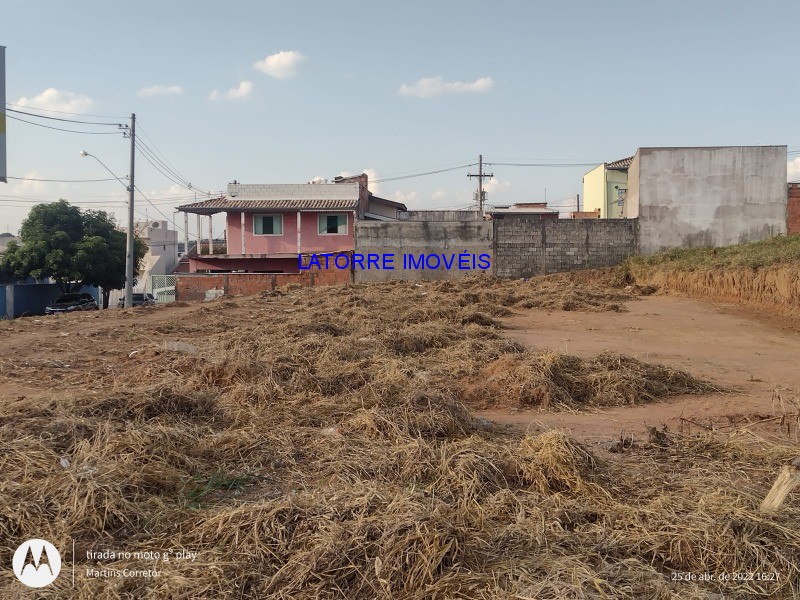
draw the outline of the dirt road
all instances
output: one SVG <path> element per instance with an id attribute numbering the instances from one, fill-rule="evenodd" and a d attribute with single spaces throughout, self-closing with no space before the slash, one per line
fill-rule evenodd
<path id="1" fill-rule="evenodd" d="M 529 347 L 587 356 L 610 351 L 683 369 L 737 391 L 731 394 L 685 397 L 662 403 L 602 410 L 591 414 L 485 411 L 478 414 L 499 422 L 550 428 L 569 428 L 576 437 L 589 441 L 614 440 L 626 435 L 647 439 L 647 426 L 668 425 L 672 430 L 701 429 L 703 425 L 719 427 L 762 420 L 781 414 L 781 406 L 773 401 L 773 391 L 779 389 L 785 404 L 800 391 L 800 334 L 795 330 L 781 330 L 777 321 L 746 315 L 736 306 L 669 296 L 650 296 L 627 304 L 628 313 L 592 313 L 531 311 L 508 319 L 508 335 Z M 774 428 L 786 426 L 775 420 L 769 422 Z"/>

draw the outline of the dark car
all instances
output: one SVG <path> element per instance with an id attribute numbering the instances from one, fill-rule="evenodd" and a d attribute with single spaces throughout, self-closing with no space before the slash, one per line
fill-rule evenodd
<path id="1" fill-rule="evenodd" d="M 53 314 L 78 311 L 95 310 L 99 309 L 97 302 L 91 294 L 87 293 L 68 293 L 59 297 L 52 303 L 45 308 L 45 314 Z"/>
<path id="2" fill-rule="evenodd" d="M 152 294 L 148 293 L 134 293 L 132 297 L 132 307 L 145 306 L 150 306 L 156 304 L 156 299 Z M 124 307 L 124 298 L 121 298 L 117 305 L 119 309 Z"/>

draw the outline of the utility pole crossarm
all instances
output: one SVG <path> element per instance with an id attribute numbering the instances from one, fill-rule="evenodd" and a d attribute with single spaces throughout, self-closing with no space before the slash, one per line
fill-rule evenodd
<path id="1" fill-rule="evenodd" d="M 467 174 L 468 178 L 478 178 L 478 208 L 481 213 L 483 212 L 483 179 L 490 179 L 494 177 L 493 173 L 489 173 L 487 174 L 483 173 L 483 166 L 482 155 L 479 155 L 479 159 L 478 164 L 479 168 L 478 170 L 478 174 Z"/>

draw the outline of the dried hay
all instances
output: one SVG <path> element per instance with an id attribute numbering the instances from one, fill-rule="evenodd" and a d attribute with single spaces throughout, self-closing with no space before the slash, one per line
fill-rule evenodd
<path id="1" fill-rule="evenodd" d="M 479 373 L 478 380 L 464 386 L 463 400 L 470 404 L 486 408 L 498 407 L 579 408 L 589 406 L 615 406 L 651 402 L 655 400 L 685 394 L 705 394 L 723 392 L 723 388 L 696 378 L 687 372 L 673 369 L 664 365 L 643 362 L 628 356 L 604 353 L 588 359 L 548 351 L 538 354 L 503 355 L 489 364 Z"/>
<path id="2" fill-rule="evenodd" d="M 674 394 L 715 392 L 717 388 L 686 373 L 620 356 L 579 357 L 527 350 L 500 335 L 495 314 L 478 307 L 484 302 L 513 309 L 560 284 L 568 295 L 587 283 L 556 278 L 525 282 L 485 280 L 299 290 L 290 288 L 236 304 L 252 311 L 247 327 L 217 331 L 197 344 L 197 354 L 160 353 L 164 340 L 133 337 L 142 349 L 110 385 L 94 391 L 53 393 L 40 401 L 10 400 L 0 407 L 0 552 L 8 557 L 22 540 L 42 536 L 66 550 L 77 544 L 75 589 L 65 577 L 39 593 L 42 598 L 307 598 L 360 600 L 406 598 L 707 598 L 710 592 L 735 597 L 796 597 L 800 588 L 800 509 L 791 495 L 778 514 L 763 515 L 757 510 L 779 467 L 795 454 L 793 449 L 716 435 L 685 437 L 664 433 L 666 442 L 633 448 L 618 462 L 605 462 L 561 431 L 521 436 L 474 419 L 461 401 L 491 405 L 505 402 L 553 409 L 652 401 Z M 87 576 L 86 549 L 188 549 L 198 552 L 197 560 L 160 563 L 135 558 L 106 561 L 103 568 L 160 569 L 158 578 L 96 578 Z M 779 573 L 778 580 L 675 581 L 672 573 Z M 10 575 L 0 580 L 0 597 L 14 599 L 29 595 Z M 216 304 L 194 312 L 197 327 L 223 318 Z M 581 309 L 600 310 L 600 298 L 578 293 Z M 626 294 L 606 289 L 606 309 Z"/>

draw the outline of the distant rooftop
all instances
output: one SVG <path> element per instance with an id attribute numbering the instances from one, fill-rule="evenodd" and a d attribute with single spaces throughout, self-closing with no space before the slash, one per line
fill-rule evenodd
<path id="1" fill-rule="evenodd" d="M 358 207 L 359 193 L 359 183 L 342 183 L 271 184 L 245 184 L 235 183 L 229 184 L 227 196 L 205 200 L 200 202 L 179 206 L 178 211 L 201 214 L 212 214 L 225 211 L 272 210 L 276 211 L 313 210 L 354 210 Z"/>
<path id="2" fill-rule="evenodd" d="M 359 183 L 316 183 L 294 184 L 246 184 L 234 183 L 228 184 L 228 198 L 238 200 L 352 200 L 356 202 L 359 197 Z"/>
<path id="3" fill-rule="evenodd" d="M 12 241 L 16 241 L 19 242 L 20 238 L 10 235 L 6 236 L 0 236 L 0 254 L 4 253 L 8 244 Z"/>
<path id="4" fill-rule="evenodd" d="M 546 203 L 518 203 L 511 205 L 499 206 L 495 206 L 492 208 L 485 211 L 489 214 L 558 214 L 560 211 L 548 208 Z"/>
<path id="5" fill-rule="evenodd" d="M 630 166 L 633 159 L 633 156 L 628 157 L 611 162 L 605 163 L 606 169 L 619 170 L 627 170 Z"/>

